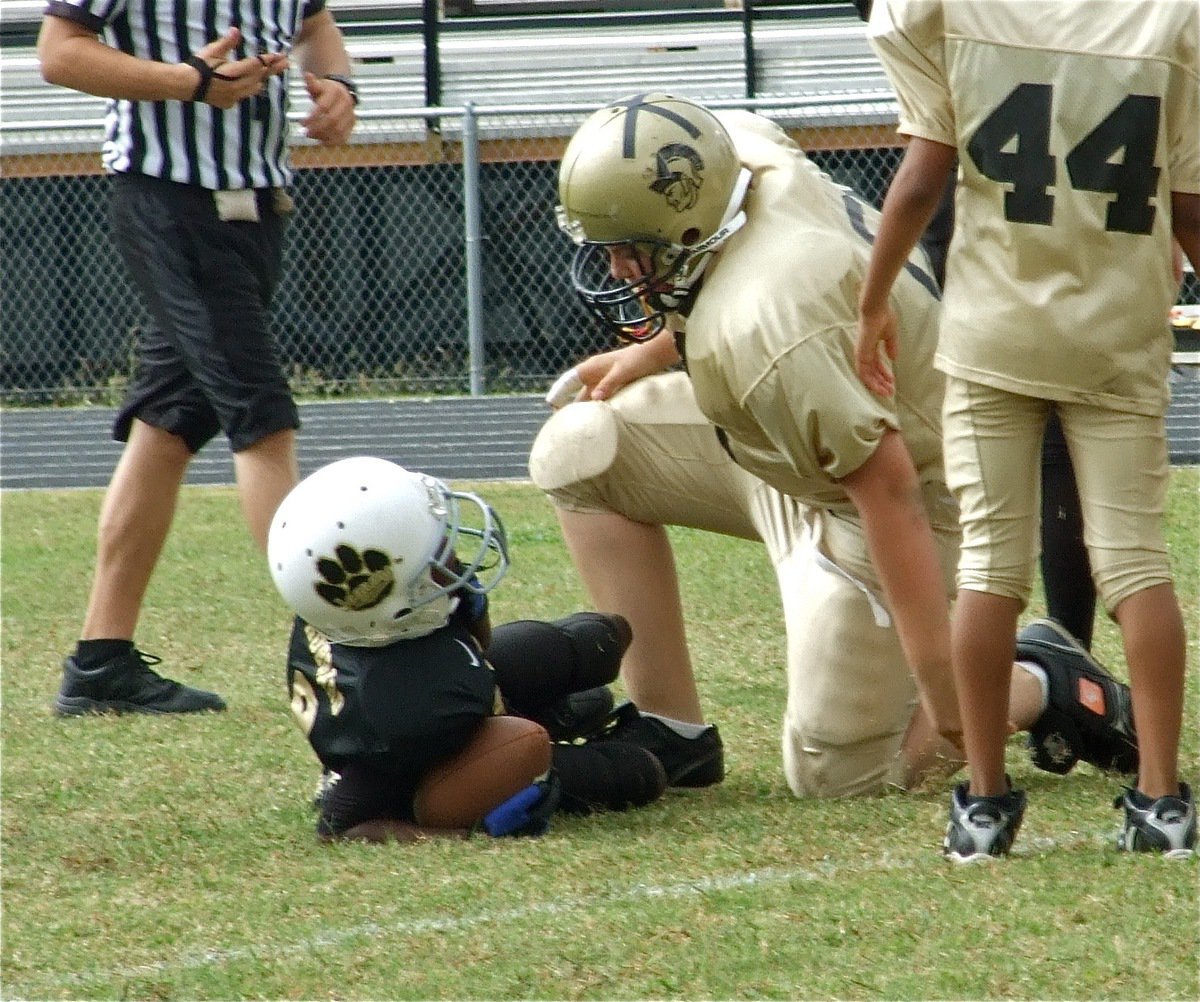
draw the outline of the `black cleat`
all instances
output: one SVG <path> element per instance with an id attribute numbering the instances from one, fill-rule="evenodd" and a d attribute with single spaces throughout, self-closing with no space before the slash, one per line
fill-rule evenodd
<path id="1" fill-rule="evenodd" d="M 973 796 L 968 793 L 968 784 L 964 782 L 956 785 L 953 790 L 947 827 L 943 842 L 943 854 L 953 862 L 962 863 L 983 861 L 1008 855 L 1022 822 L 1026 804 L 1026 797 L 1023 791 L 1012 789 L 1000 796 Z"/>
<path id="2" fill-rule="evenodd" d="M 54 705 L 55 712 L 61 717 L 98 713 L 118 713 L 169 714 L 222 711 L 227 707 L 224 700 L 216 694 L 187 686 L 159 675 L 150 666 L 160 664 L 161 659 L 134 649 L 89 670 L 80 669 L 73 656 L 66 657 L 60 690 Z"/>
<path id="3" fill-rule="evenodd" d="M 1020 630 L 1017 636 L 1016 659 L 1034 661 L 1044 669 L 1050 682 L 1048 706 L 1031 728 L 1026 742 L 1033 762 L 1039 769 L 1058 774 L 1068 773 L 1080 758 L 1104 771 L 1137 774 L 1139 756 L 1129 687 L 1114 679 L 1069 632 L 1051 619 L 1037 619 Z"/>
<path id="4" fill-rule="evenodd" d="M 566 813 L 588 814 L 598 810 L 622 811 L 647 805 L 660 798 L 667 788 L 667 777 L 658 759 L 643 748 L 623 741 L 607 740 L 580 744 L 553 744 L 552 749 L 552 763 L 561 785 L 561 796 L 558 809 Z"/>
<path id="5" fill-rule="evenodd" d="M 1197 816 L 1191 791 L 1187 784 L 1180 783 L 1180 796 L 1163 796 L 1153 800 L 1134 788 L 1128 788 L 1114 800 L 1114 807 L 1124 809 L 1124 824 L 1117 843 L 1119 849 L 1131 852 L 1159 852 L 1169 859 L 1189 859 L 1194 855 L 1197 837 Z"/>
<path id="6" fill-rule="evenodd" d="M 670 786 L 695 788 L 710 786 L 722 782 L 724 775 L 723 743 L 715 725 L 709 725 L 695 738 L 685 738 L 659 719 L 640 713 L 632 702 L 625 702 L 614 710 L 609 725 L 591 740 L 616 740 L 636 744 L 651 752 L 662 764 Z"/>

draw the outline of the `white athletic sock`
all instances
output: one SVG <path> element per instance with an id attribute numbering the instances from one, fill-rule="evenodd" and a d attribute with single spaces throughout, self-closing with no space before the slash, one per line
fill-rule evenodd
<path id="1" fill-rule="evenodd" d="M 1041 707 L 1041 711 L 1045 711 L 1049 702 L 1049 683 L 1046 671 L 1037 663 L 1030 661 L 1017 661 L 1016 665 L 1029 673 L 1039 682 L 1042 694 Z"/>
<path id="2" fill-rule="evenodd" d="M 712 725 L 700 724 L 683 721 L 653 713 L 642 711 L 642 716 L 655 719 L 664 724 L 683 737 L 690 739 L 698 737 Z"/>

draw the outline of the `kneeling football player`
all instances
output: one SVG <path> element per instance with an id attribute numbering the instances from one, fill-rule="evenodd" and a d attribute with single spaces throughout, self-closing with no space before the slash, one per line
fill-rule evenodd
<path id="1" fill-rule="evenodd" d="M 602 732 L 612 709 L 611 684 L 633 636 L 623 617 L 583 611 L 552 622 L 524 620 L 491 627 L 487 596 L 509 567 L 504 525 L 492 508 L 475 494 L 451 491 L 442 481 L 377 458 L 357 457 L 328 464 L 298 484 L 278 508 L 269 533 L 268 556 L 273 582 L 296 615 L 289 645 L 288 678 L 293 713 L 324 768 L 317 831 L 320 840 L 410 841 L 431 836 L 542 834 L 555 811 L 622 810 L 651 803 L 668 785 L 660 761 L 638 745 L 617 740 L 580 740 Z"/>

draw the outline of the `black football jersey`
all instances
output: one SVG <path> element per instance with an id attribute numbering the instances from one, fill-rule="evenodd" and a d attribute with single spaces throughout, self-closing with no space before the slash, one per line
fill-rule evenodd
<path id="1" fill-rule="evenodd" d="M 470 740 L 480 721 L 493 713 L 497 703 L 496 679 L 462 617 L 455 616 L 442 628 L 422 638 L 401 640 L 385 647 L 354 647 L 333 643 L 297 616 L 289 644 L 288 679 L 293 713 L 322 764 L 337 772 L 351 761 L 394 776 L 412 787 L 430 767 L 459 751 Z"/>

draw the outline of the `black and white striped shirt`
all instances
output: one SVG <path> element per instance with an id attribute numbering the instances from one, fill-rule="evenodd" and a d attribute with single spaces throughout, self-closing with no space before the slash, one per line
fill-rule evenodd
<path id="1" fill-rule="evenodd" d="M 108 100 L 102 159 L 107 171 L 142 174 L 213 189 L 280 187 L 292 180 L 287 151 L 287 76 L 268 77 L 266 94 L 225 111 L 200 102 Z M 171 63 L 181 62 L 235 26 L 241 30 L 244 42 L 231 58 L 290 51 L 302 20 L 325 8 L 325 0 L 49 0 L 44 13 L 66 18 L 97 32 L 111 46 L 136 57 Z"/>

